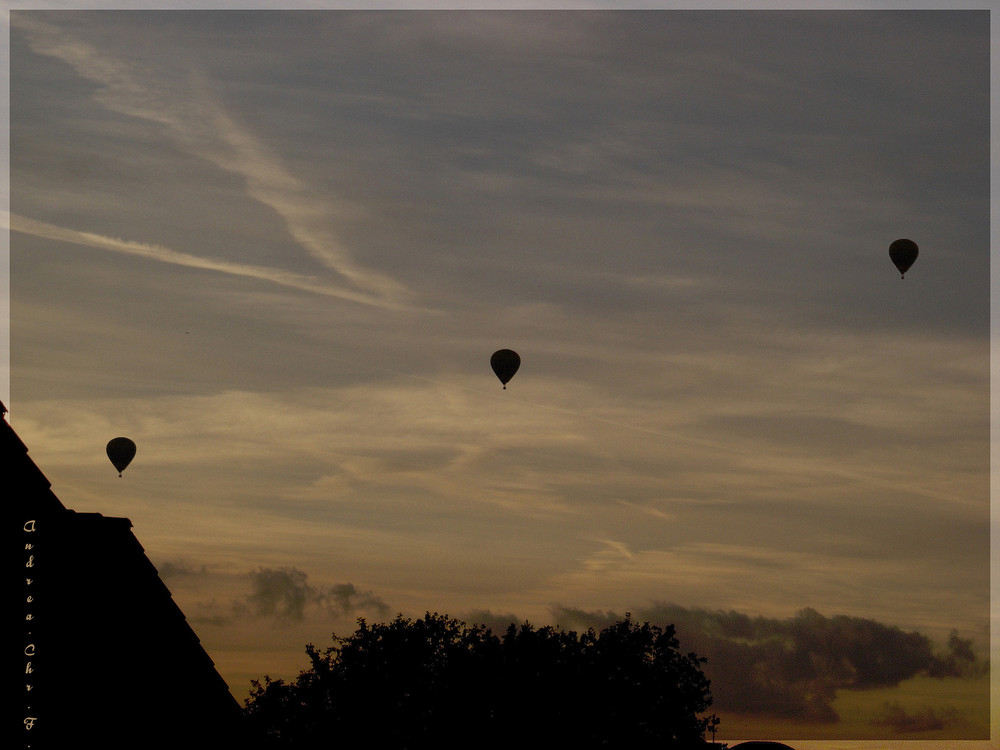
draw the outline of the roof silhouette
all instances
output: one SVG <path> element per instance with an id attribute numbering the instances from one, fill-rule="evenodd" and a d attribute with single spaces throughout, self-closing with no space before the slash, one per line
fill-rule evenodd
<path id="1" fill-rule="evenodd" d="M 240 707 L 131 530 L 131 520 L 68 510 L 52 491 L 49 481 L 29 457 L 27 448 L 5 419 L 0 417 L 0 466 L 5 487 L 6 612 L 24 645 L 24 663 L 7 670 L 7 695 L 18 695 L 7 736 L 21 735 L 18 746 L 34 750 L 86 746 L 90 741 L 102 748 L 205 748 L 234 746 L 240 726 Z"/>

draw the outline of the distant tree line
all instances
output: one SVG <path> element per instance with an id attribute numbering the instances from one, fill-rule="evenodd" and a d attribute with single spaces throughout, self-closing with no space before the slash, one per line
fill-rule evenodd
<path id="1" fill-rule="evenodd" d="M 597 632 L 592 629 L 580 634 L 555 628 L 511 624 L 501 637 L 487 628 L 429 612 L 421 619 L 396 618 L 388 623 L 370 624 L 360 618 L 354 635 L 333 638 L 333 644 L 322 651 L 310 644 L 305 648 L 312 665 L 293 682 L 274 680 L 255 681 L 244 710 L 248 727 L 260 746 L 279 748 L 320 748 L 360 744 L 409 749 L 469 746 L 506 749 L 519 746 L 696 748 L 705 745 L 705 732 L 717 723 L 714 717 L 701 716 L 711 704 L 710 685 L 702 670 L 703 658 L 680 651 L 673 627 L 634 623 L 629 616 Z"/>

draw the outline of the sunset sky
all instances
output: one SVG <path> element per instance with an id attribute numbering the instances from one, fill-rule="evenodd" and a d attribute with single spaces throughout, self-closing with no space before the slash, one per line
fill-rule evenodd
<path id="1" fill-rule="evenodd" d="M 352 632 L 356 620 L 439 612 L 464 618 L 568 625 L 567 615 L 652 612 L 670 605 L 785 620 L 806 607 L 920 631 L 942 644 L 954 628 L 987 658 L 990 632 L 990 21 L 983 2 L 973 11 L 826 11 L 346 11 L 10 12 L 10 368 L 2 396 L 11 423 L 67 508 L 130 518 L 135 534 L 238 698 L 263 674 L 289 679 L 308 664 L 303 647 Z M 884 696 L 874 695 L 838 724 L 804 730 L 724 713 L 718 740 L 792 731 L 838 743 L 797 742 L 795 747 L 866 747 Z M 937 681 L 911 710 L 962 710 L 954 681 Z M 920 244 L 919 259 L 903 280 L 888 258 L 889 243 L 904 236 Z M 103 450 L 115 435 L 131 436 L 139 452 L 121 479 Z M 488 361 L 500 347 L 519 351 L 522 369 L 503 391 Z"/>

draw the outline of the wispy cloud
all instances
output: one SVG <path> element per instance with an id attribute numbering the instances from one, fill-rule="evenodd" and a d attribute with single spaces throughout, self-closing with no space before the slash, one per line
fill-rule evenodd
<path id="1" fill-rule="evenodd" d="M 385 297 L 347 289 L 320 278 L 298 274 L 280 269 L 200 256 L 156 245 L 106 236 L 60 227 L 30 218 L 10 214 L 7 223 L 12 231 L 54 241 L 63 242 L 140 257 L 159 262 L 251 278 L 320 295 L 340 298 L 367 305 L 397 310 L 414 309 L 404 303 Z"/>
<path id="2" fill-rule="evenodd" d="M 277 212 L 284 219 L 290 235 L 306 253 L 348 284 L 349 288 L 335 294 L 333 287 L 268 269 L 242 267 L 237 272 L 277 281 L 285 284 L 368 303 L 398 308 L 410 294 L 403 284 L 356 261 L 351 251 L 342 243 L 333 225 L 338 212 L 336 198 L 316 195 L 310 187 L 290 172 L 270 149 L 226 112 L 211 93 L 210 86 L 196 70 L 188 73 L 187 86 L 171 88 L 154 83 L 152 77 L 120 61 L 106 55 L 92 45 L 68 37 L 63 30 L 25 14 L 13 14 L 12 25 L 25 34 L 33 51 L 67 62 L 77 74 L 99 85 L 95 98 L 109 110 L 162 125 L 176 146 L 244 179 L 248 195 Z M 193 265 L 199 260 L 194 255 L 160 253 L 155 257 Z M 136 243 L 105 243 L 101 246 L 138 249 Z M 214 269 L 234 272 L 231 266 L 206 260 Z"/>

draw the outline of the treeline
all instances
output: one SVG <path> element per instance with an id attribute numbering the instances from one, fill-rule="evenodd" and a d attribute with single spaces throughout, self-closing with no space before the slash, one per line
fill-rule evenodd
<path id="1" fill-rule="evenodd" d="M 482 625 L 468 625 L 454 618 L 428 613 L 421 619 L 395 618 L 392 622 L 371 624 L 360 618 L 354 635 L 333 638 L 333 644 L 321 650 L 310 644 L 305 648 L 312 665 L 293 682 L 274 680 L 255 681 L 244 711 L 251 734 L 264 747 L 313 748 L 362 743 L 389 748 L 553 746 L 694 748 L 705 744 L 705 734 L 715 720 L 702 715 L 711 704 L 710 685 L 702 670 L 704 658 L 680 651 L 674 628 L 635 623 L 629 616 L 602 629 L 582 632 L 511 624 L 502 636 Z"/>

